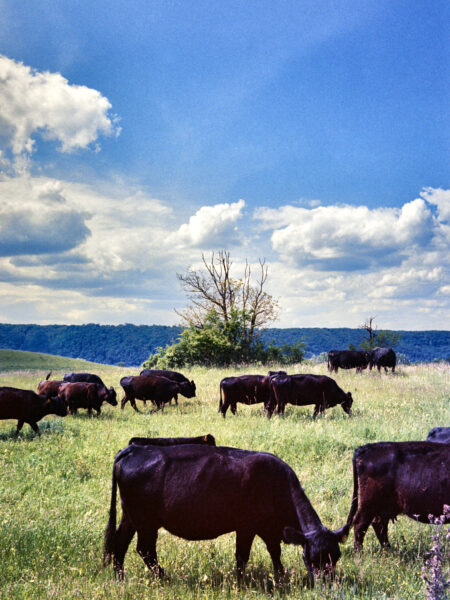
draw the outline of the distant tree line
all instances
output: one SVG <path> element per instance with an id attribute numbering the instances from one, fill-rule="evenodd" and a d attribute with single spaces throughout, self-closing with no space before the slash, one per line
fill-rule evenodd
<path id="1" fill-rule="evenodd" d="M 82 358 L 95 362 L 110 364 L 122 363 L 127 366 L 139 366 L 160 348 L 164 348 L 176 342 L 183 331 L 182 327 L 156 325 L 101 325 L 95 324 L 75 325 L 0 324 L 0 348 L 41 352 L 76 358 Z M 269 328 L 259 332 L 258 340 L 267 348 L 271 347 L 274 354 L 280 348 L 301 342 L 305 344 L 305 357 L 310 358 L 333 349 L 347 349 L 351 343 L 358 348 L 367 336 L 365 330 L 346 328 Z M 436 360 L 450 360 L 450 331 L 429 330 L 431 331 L 394 331 L 401 334 L 401 339 L 395 347 L 395 352 L 404 354 L 411 362 L 430 362 Z"/>

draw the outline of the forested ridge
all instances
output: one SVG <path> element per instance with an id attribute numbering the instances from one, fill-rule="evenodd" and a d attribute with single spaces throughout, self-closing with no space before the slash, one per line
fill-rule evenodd
<path id="1" fill-rule="evenodd" d="M 159 347 L 176 342 L 183 328 L 174 326 L 125 324 L 116 326 L 95 324 L 77 325 L 0 324 L 0 348 L 41 352 L 76 358 L 82 358 L 90 361 L 108 364 L 122 363 L 127 366 L 139 365 L 145 360 Z M 365 330 L 346 328 L 293 328 L 281 329 L 271 328 L 260 332 L 260 338 L 265 343 L 273 342 L 277 345 L 290 344 L 302 340 L 306 345 L 306 358 L 334 349 L 347 349 L 350 343 L 357 347 L 367 336 Z M 396 352 L 403 354 L 412 362 L 424 362 L 450 358 L 450 331 L 397 331 L 401 336 L 401 340 L 395 347 Z"/>

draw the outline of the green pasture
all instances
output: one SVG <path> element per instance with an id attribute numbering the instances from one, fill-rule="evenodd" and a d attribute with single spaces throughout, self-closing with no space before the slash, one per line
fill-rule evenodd
<path id="1" fill-rule="evenodd" d="M 234 533 L 205 542 L 187 542 L 161 530 L 158 543 L 159 561 L 166 571 L 166 578 L 160 581 L 147 571 L 132 542 L 125 561 L 126 579 L 122 584 L 114 579 L 112 567 L 101 568 L 103 535 L 108 516 L 111 487 L 111 470 L 115 454 L 134 436 L 186 436 L 212 433 L 218 444 L 272 452 L 292 466 L 325 526 L 336 528 L 346 523 L 352 492 L 351 458 L 355 447 L 373 441 L 424 439 L 431 427 L 450 424 L 450 369 L 445 364 L 401 367 L 396 374 L 341 372 L 335 377 L 339 385 L 354 396 L 353 418 L 348 418 L 340 407 L 328 410 L 325 416 L 312 421 L 313 407 L 287 407 L 285 416 L 266 420 L 260 405 L 252 407 L 238 405 L 238 416 L 218 414 L 219 380 L 238 370 L 197 368 L 185 373 L 197 383 L 197 397 L 190 400 L 180 397 L 179 406 L 167 406 L 163 414 L 137 402 L 143 412 L 137 415 L 128 404 L 122 412 L 119 407 L 104 406 L 100 417 L 89 418 L 83 409 L 77 416 L 45 417 L 39 424 L 42 435 L 37 438 L 27 424 L 15 440 L 16 421 L 0 421 L 0 598 L 11 599 L 53 598 L 112 599 L 152 598 L 170 599 L 197 598 L 259 598 L 402 599 L 425 598 L 421 573 L 425 555 L 431 544 L 432 528 L 402 517 L 389 527 L 392 549 L 381 551 L 373 531 L 368 531 L 362 555 L 353 554 L 353 531 L 343 548 L 335 582 L 325 586 L 319 582 L 312 591 L 306 585 L 306 573 L 300 547 L 283 545 L 282 558 L 287 573 L 281 585 L 274 585 L 270 556 L 261 540 L 255 539 L 244 583 L 239 587 L 235 578 Z M 119 401 L 122 395 L 118 380 L 124 375 L 139 373 L 137 369 L 71 363 L 69 359 L 48 356 L 45 363 L 35 366 L 24 362 L 13 370 L 0 359 L 0 384 L 32 389 L 53 369 L 53 378 L 61 378 L 66 370 L 92 370 L 117 389 Z M 302 364 L 288 372 L 326 373 L 326 366 Z"/>

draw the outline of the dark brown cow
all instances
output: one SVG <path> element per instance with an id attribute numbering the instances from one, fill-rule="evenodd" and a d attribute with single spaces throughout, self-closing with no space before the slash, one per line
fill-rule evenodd
<path id="1" fill-rule="evenodd" d="M 353 467 L 354 487 L 351 508 L 347 523 L 354 526 L 355 549 L 361 549 L 368 526 L 372 525 L 380 544 L 384 547 L 389 546 L 388 533 L 388 524 L 390 519 L 394 521 L 398 515 L 403 514 L 422 523 L 430 523 L 430 516 L 439 517 L 444 513 L 444 504 L 450 504 L 450 445 L 423 441 L 411 442 L 381 442 L 365 445 L 356 449 L 353 458 Z"/>
<path id="2" fill-rule="evenodd" d="M 34 391 L 21 389 L 10 387 L 0 387 L 0 419 L 18 419 L 16 434 L 17 435 L 25 423 L 28 423 L 37 434 L 40 434 L 37 422 L 47 415 L 52 414 L 63 417 L 67 415 L 67 408 L 65 403 L 57 398 L 48 398 L 42 395 L 38 395 Z"/>
<path id="3" fill-rule="evenodd" d="M 276 375 L 271 378 L 272 389 L 274 400 L 271 404 L 272 411 L 276 405 L 278 414 L 283 414 L 287 403 L 299 406 L 314 404 L 315 406 L 313 418 L 316 418 L 318 414 L 323 414 L 326 409 L 340 404 L 345 412 L 350 416 L 353 400 L 350 392 L 345 393 L 337 384 L 334 380 L 329 377 L 324 375 L 304 374 L 296 375 Z"/>
<path id="4" fill-rule="evenodd" d="M 137 549 L 148 568 L 162 575 L 163 571 L 158 562 L 156 548 L 159 527 L 163 527 L 172 534 L 188 540 L 200 540 L 213 539 L 230 532 L 236 532 L 236 560 L 238 576 L 242 575 L 249 556 L 253 540 L 256 535 L 263 539 L 271 556 L 276 574 L 282 573 L 280 541 L 303 545 L 303 558 L 311 579 L 316 568 L 332 573 L 341 554 L 339 546 L 348 533 L 348 524 L 334 532 L 324 526 L 307 497 L 294 471 L 284 462 L 272 454 L 204 444 L 186 444 L 182 441 L 181 445 L 131 445 L 118 453 L 113 466 L 110 514 L 105 534 L 104 559 L 105 566 L 113 559 L 114 571 L 122 578 L 125 554 L 134 535 L 137 531 Z M 119 488 L 122 507 L 122 518 L 116 530 L 116 506 L 117 484 Z"/>
<path id="5" fill-rule="evenodd" d="M 130 376 L 124 377 L 120 380 L 120 384 L 125 391 L 125 395 L 121 402 L 121 408 L 123 409 L 128 401 L 129 401 L 134 410 L 138 412 L 135 400 L 138 399 L 143 401 L 148 400 L 154 402 L 158 409 L 163 408 L 166 403 L 170 402 L 171 399 L 177 399 L 178 392 L 188 398 L 193 397 L 194 394 L 189 383 L 179 383 L 160 376 L 141 375 L 139 376 Z"/>
<path id="6" fill-rule="evenodd" d="M 163 446 L 187 444 L 205 444 L 213 446 L 216 446 L 215 437 L 211 434 L 201 436 L 193 437 L 163 438 L 135 437 L 131 438 L 128 443 L 128 445 L 150 445 Z"/>
<path id="7" fill-rule="evenodd" d="M 188 390 L 191 395 L 187 397 L 195 397 L 196 393 L 196 386 L 194 380 L 189 381 L 183 374 L 175 371 L 169 370 L 143 369 L 140 373 L 140 375 L 160 376 L 176 382 L 189 384 L 185 389 Z M 175 404 L 178 405 L 177 397 L 175 399 Z"/>
<path id="8" fill-rule="evenodd" d="M 66 383 L 61 380 L 44 380 L 39 382 L 37 390 L 38 390 L 38 394 L 45 396 L 48 398 L 58 396 L 59 390 L 61 386 Z"/>
<path id="9" fill-rule="evenodd" d="M 235 416 L 237 409 L 237 402 L 251 405 L 258 403 L 264 403 L 264 408 L 269 419 L 273 411 L 270 410 L 271 394 L 270 382 L 271 376 L 255 375 L 244 375 L 240 376 L 234 376 L 223 378 L 220 383 L 220 393 L 219 412 L 225 417 L 229 406 L 231 411 Z"/>
<path id="10" fill-rule="evenodd" d="M 83 382 L 86 383 L 95 383 L 104 388 L 108 396 L 109 400 L 116 400 L 116 392 L 112 386 L 108 389 L 102 380 L 98 375 L 84 372 L 74 373 L 76 372 L 72 372 L 64 374 L 64 382 L 73 383 Z M 114 404 L 114 406 L 118 403 Z"/>
<path id="11" fill-rule="evenodd" d="M 396 354 L 394 350 L 390 348 L 375 347 L 370 353 L 370 360 L 369 367 L 371 371 L 375 365 L 380 373 L 381 367 L 384 367 L 386 373 L 390 367 L 392 371 L 392 373 L 395 372 L 396 362 Z"/>
<path id="12" fill-rule="evenodd" d="M 360 372 L 368 366 L 370 359 L 370 352 L 361 350 L 331 350 L 328 354 L 328 370 L 331 372 L 335 371 L 337 373 L 339 368 L 346 369 L 351 369 L 356 368 L 356 372 Z"/>
<path id="13" fill-rule="evenodd" d="M 103 402 L 107 402 L 113 406 L 117 406 L 117 401 L 115 395 L 111 395 L 105 387 L 95 383 L 88 383 L 78 382 L 76 383 L 65 383 L 61 385 L 58 396 L 65 401 L 71 414 L 76 414 L 79 408 L 87 409 L 90 417 L 92 414 L 92 410 L 96 410 L 98 417 L 101 412 L 101 406 Z"/>

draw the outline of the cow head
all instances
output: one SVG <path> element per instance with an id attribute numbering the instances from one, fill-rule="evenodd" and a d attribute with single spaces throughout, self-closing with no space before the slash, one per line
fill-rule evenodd
<path id="1" fill-rule="evenodd" d="M 189 398 L 195 397 L 196 393 L 196 387 L 194 381 L 192 380 L 193 381 L 182 382 L 178 384 L 178 390 L 184 397 Z"/>
<path id="2" fill-rule="evenodd" d="M 351 408 L 353 403 L 353 399 L 351 393 L 347 391 L 346 395 L 346 399 L 342 402 L 342 407 L 345 412 L 349 415 L 353 414 L 352 413 Z"/>
<path id="3" fill-rule="evenodd" d="M 335 531 L 328 530 L 326 526 L 305 535 L 299 530 L 292 527 L 285 527 L 283 531 L 283 541 L 290 544 L 303 545 L 303 557 L 311 582 L 314 583 L 314 575 L 317 573 L 327 576 L 334 576 L 335 567 L 341 555 L 339 544 L 344 542 L 347 538 L 350 526 L 347 524 Z"/>
<path id="4" fill-rule="evenodd" d="M 63 417 L 67 415 L 68 413 L 67 405 L 64 399 L 57 397 L 51 397 L 46 401 L 45 406 L 48 411 L 48 414 L 54 414 Z"/>
<path id="5" fill-rule="evenodd" d="M 110 405 L 115 406 L 118 404 L 117 399 L 117 397 L 115 389 L 111 386 L 107 391 L 107 395 L 106 400 Z"/>

